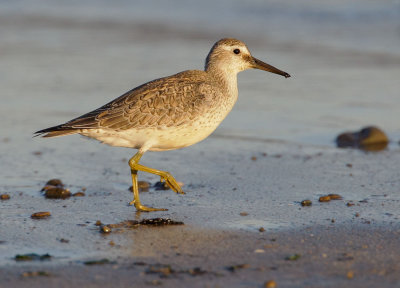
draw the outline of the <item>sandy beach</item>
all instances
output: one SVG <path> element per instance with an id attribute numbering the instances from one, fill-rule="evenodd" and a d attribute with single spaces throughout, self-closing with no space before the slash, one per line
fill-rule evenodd
<path id="1" fill-rule="evenodd" d="M 1 3 L 0 20 L 0 100 L 1 194 L 8 194 L 11 199 L 0 201 L 0 287 L 253 287 L 398 287 L 400 282 L 400 212 L 400 155 L 399 100 L 400 55 L 393 49 L 400 40 L 391 34 L 399 24 L 394 14 L 376 1 L 358 2 L 347 11 L 345 2 L 330 6 L 303 0 L 304 7 L 269 1 L 264 6 L 251 2 L 245 8 L 236 3 L 217 20 L 215 11 L 202 20 L 195 15 L 204 6 L 155 12 L 152 18 L 139 16 L 153 8 L 150 4 L 139 4 L 140 12 L 124 2 L 111 7 L 104 3 L 93 8 L 88 1 L 78 5 L 52 4 L 42 0 L 35 7 L 24 2 Z M 138 213 L 128 204 L 132 197 L 128 160 L 135 150 L 110 147 L 79 136 L 71 136 L 52 139 L 31 138 L 34 131 L 59 124 L 100 106 L 132 88 L 150 80 L 188 69 L 202 69 L 205 57 L 214 41 L 226 36 L 239 38 L 247 43 L 254 56 L 291 73 L 293 78 L 285 79 L 259 71 L 247 71 L 239 74 L 239 100 L 231 113 L 214 134 L 199 144 L 181 150 L 146 154 L 141 162 L 146 165 L 170 171 L 183 185 L 186 195 L 176 195 L 172 190 L 141 192 L 143 204 L 170 209 L 164 212 Z M 334 147 L 334 139 L 340 132 L 358 129 L 367 125 L 377 125 L 387 133 L 391 142 L 386 150 L 374 153 Z M 40 191 L 47 181 L 54 178 L 60 179 L 72 193 L 83 191 L 86 196 L 63 199 L 46 199 Z M 185 224 L 159 227 L 143 225 L 113 228 L 111 233 L 102 233 L 96 223 L 115 224 L 152 218 L 168 218 Z M 16 255 L 30 254 L 51 255 L 50 260 L 16 261 Z M 46 210 L 52 214 L 46 219 L 32 219 L 31 214 Z M 343 199 L 319 202 L 319 197 L 338 193 Z M 139 174 L 139 179 L 155 184 L 159 179 L 148 174 Z M 243 25 L 236 30 L 232 24 L 236 15 L 244 16 Z M 322 21 L 317 30 L 307 21 Z M 313 205 L 306 207 L 301 205 L 302 200 L 311 200 Z M 290 31 L 289 27 L 298 27 L 304 35 Z M 353 28 L 340 34 L 345 24 Z M 364 28 L 372 33 L 366 38 Z M 399 6 L 389 0 L 386 5 Z M 278 34 L 274 26 L 283 28 Z M 376 18 L 372 11 L 381 11 Z"/>

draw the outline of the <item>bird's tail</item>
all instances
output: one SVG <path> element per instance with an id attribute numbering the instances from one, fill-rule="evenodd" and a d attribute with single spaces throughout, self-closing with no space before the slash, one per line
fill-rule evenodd
<path id="1" fill-rule="evenodd" d="M 42 136 L 43 137 L 56 137 L 74 134 L 79 133 L 81 129 L 71 129 L 71 127 L 63 127 L 63 125 L 59 125 L 57 126 L 56 126 L 48 128 L 34 132 L 34 137 Z"/>

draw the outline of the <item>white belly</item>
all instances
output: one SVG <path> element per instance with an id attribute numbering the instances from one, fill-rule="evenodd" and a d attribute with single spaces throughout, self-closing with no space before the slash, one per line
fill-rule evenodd
<path id="1" fill-rule="evenodd" d="M 84 130 L 79 134 L 92 138 L 94 138 L 108 145 L 148 150 L 153 151 L 161 151 L 178 149 L 192 145 L 204 139 L 212 133 L 218 126 L 222 120 L 217 123 L 213 122 L 195 122 L 189 125 L 174 127 L 131 129 L 120 131 L 105 129 L 96 129 Z"/>

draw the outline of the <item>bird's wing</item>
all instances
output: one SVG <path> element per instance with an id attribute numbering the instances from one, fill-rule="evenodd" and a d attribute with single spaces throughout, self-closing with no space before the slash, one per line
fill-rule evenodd
<path id="1" fill-rule="evenodd" d="M 65 131 L 85 129 L 90 129 L 107 128 L 119 131 L 134 128 L 164 127 L 177 126 L 182 125 L 200 115 L 204 109 L 211 105 L 212 99 L 208 92 L 213 90 L 212 82 L 208 83 L 207 78 L 204 71 L 186 71 L 174 75 L 149 82 L 131 90 L 107 104 L 97 109 L 65 123 L 61 125 L 38 131 L 37 133 L 46 133 L 54 131 Z"/>

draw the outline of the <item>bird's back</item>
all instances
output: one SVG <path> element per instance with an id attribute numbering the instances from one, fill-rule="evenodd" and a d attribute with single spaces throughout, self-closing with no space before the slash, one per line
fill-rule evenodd
<path id="1" fill-rule="evenodd" d="M 130 137 L 135 137 L 131 132 L 140 133 L 136 137 L 144 138 L 147 130 L 171 131 L 186 128 L 194 130 L 199 129 L 205 129 L 207 136 L 216 128 L 233 106 L 220 82 L 218 82 L 205 71 L 195 70 L 189 70 L 168 77 L 157 79 L 137 87 L 99 108 L 63 124 L 35 132 L 39 135 L 44 133 L 44 137 L 51 137 L 79 133 L 107 143 L 101 136 L 107 132 L 113 137 L 124 134 Z M 143 145 L 142 139 L 138 145 L 133 145 L 136 140 L 132 139 L 132 143 L 124 145 L 117 145 L 137 148 Z"/>

